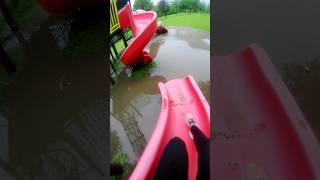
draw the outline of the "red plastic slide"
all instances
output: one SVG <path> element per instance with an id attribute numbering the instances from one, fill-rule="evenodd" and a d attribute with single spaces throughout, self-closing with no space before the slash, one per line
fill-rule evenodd
<path id="1" fill-rule="evenodd" d="M 213 98 L 214 113 L 213 130 L 214 134 L 211 138 L 213 142 L 211 158 L 212 166 L 211 165 L 212 179 L 216 180 L 223 179 L 246 179 L 299 180 L 306 179 L 311 180 L 320 179 L 320 149 L 319 144 L 312 130 L 280 77 L 277 73 L 264 49 L 257 44 L 253 44 L 248 48 L 229 56 L 213 57 Z"/>
<path id="2" fill-rule="evenodd" d="M 39 0 L 40 5 L 45 9 L 50 12 L 54 13 L 58 13 L 74 9 L 79 8 L 84 6 L 88 6 L 93 5 L 106 3 L 105 0 Z"/>
<path id="3" fill-rule="evenodd" d="M 196 83 L 191 76 L 187 76 L 186 78 L 182 79 L 171 80 L 164 84 L 159 82 L 159 86 L 162 97 L 162 107 L 157 124 L 149 141 L 130 178 L 130 180 L 146 180 L 153 179 L 156 170 L 160 159 L 165 147 L 172 138 L 177 137 L 181 138 L 185 143 L 188 151 L 189 173 L 188 175 L 190 180 L 195 180 L 197 173 L 197 161 L 198 155 L 194 143 L 190 137 L 188 128 L 185 119 L 185 114 L 188 113 L 192 115 L 196 121 L 198 126 L 208 138 L 210 135 L 210 108 L 205 98 Z"/>
<path id="4" fill-rule="evenodd" d="M 122 30 L 130 27 L 133 33 L 134 37 L 132 41 L 124 51 L 119 59 L 126 65 L 133 65 L 137 63 L 141 63 L 141 62 L 145 64 L 151 61 L 152 59 L 149 54 L 143 51 L 146 45 L 149 43 L 156 31 L 157 25 L 156 18 L 157 16 L 155 12 L 151 11 L 142 12 L 138 13 L 132 13 L 130 5 L 127 5 L 121 9 L 118 13 L 119 15 L 119 19 Z"/>

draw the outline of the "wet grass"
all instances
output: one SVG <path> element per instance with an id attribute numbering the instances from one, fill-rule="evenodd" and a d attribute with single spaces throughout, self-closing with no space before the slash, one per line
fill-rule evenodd
<path id="1" fill-rule="evenodd" d="M 124 172 L 123 176 L 127 176 L 129 174 L 133 171 L 134 165 L 130 163 L 129 163 L 127 154 L 123 153 L 120 148 L 119 148 L 115 155 L 113 156 L 112 163 L 117 164 L 121 164 L 124 171 Z M 119 180 L 122 178 L 118 176 L 114 176 L 116 177 L 112 177 L 109 179 L 114 180 Z"/>
<path id="2" fill-rule="evenodd" d="M 115 44 L 115 49 L 116 47 L 118 54 L 119 52 L 119 57 L 121 55 L 125 48 L 125 45 L 123 41 L 121 39 L 119 42 L 118 40 Z M 112 52 L 114 52 L 113 49 Z"/>
<path id="3" fill-rule="evenodd" d="M 126 175 L 132 172 L 134 165 L 130 163 L 129 162 L 127 154 L 123 153 L 121 149 L 120 139 L 119 138 L 116 132 L 111 130 L 110 133 L 110 153 L 111 159 L 112 157 L 111 163 L 118 164 L 122 165 L 123 171 L 124 169 L 124 174 L 122 175 Z M 110 177 L 111 180 L 119 180 L 122 178 L 118 176 L 113 176 L 115 177 Z"/>
<path id="4" fill-rule="evenodd" d="M 132 73 L 130 77 L 130 79 L 135 80 L 139 80 L 145 77 L 150 74 L 150 70 L 151 72 L 156 66 L 157 68 L 157 64 L 154 61 L 150 62 L 150 63 L 146 65 L 141 67 L 137 67 L 133 68 Z"/>
<path id="5" fill-rule="evenodd" d="M 116 59 L 112 61 L 114 66 L 117 71 L 119 71 L 121 69 L 122 65 L 121 61 L 119 61 L 121 60 L 117 58 L 116 57 L 114 50 L 111 47 L 110 49 L 110 53 L 112 53 L 114 57 L 114 59 L 115 57 Z M 119 40 L 116 44 L 115 42 L 115 46 L 119 55 L 119 58 L 120 56 L 124 50 L 125 48 L 125 46 L 122 40 L 120 42 Z M 110 72 L 114 71 L 111 69 L 111 65 L 110 67 Z M 111 54 L 110 56 L 110 61 L 111 59 Z"/>
<path id="6" fill-rule="evenodd" d="M 204 30 L 202 31 L 210 32 L 210 15 L 206 13 L 181 13 L 177 14 L 171 15 L 164 17 L 166 16 L 163 16 L 157 19 L 162 22 L 164 26 L 186 26 L 191 27 L 197 29 Z"/>
<path id="7" fill-rule="evenodd" d="M 125 47 L 125 45 L 122 39 L 118 40 L 115 44 L 115 46 L 117 50 L 119 53 L 120 54 L 124 51 Z M 125 36 L 133 36 L 132 33 L 132 32 L 133 31 L 129 30 L 125 32 Z M 126 43 L 128 44 L 134 39 L 132 38 Z"/>

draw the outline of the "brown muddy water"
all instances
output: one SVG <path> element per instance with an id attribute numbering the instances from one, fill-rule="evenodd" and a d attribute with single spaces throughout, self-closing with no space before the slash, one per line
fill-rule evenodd
<path id="1" fill-rule="evenodd" d="M 295 99 L 297 103 L 319 139 L 320 139 L 320 113 L 319 109 L 320 105 L 320 58 L 320 24 L 317 18 L 320 17 L 320 1 L 314 0 L 301 1 L 299 0 L 286 1 L 268 0 L 257 1 L 251 0 L 245 0 L 241 1 L 215 1 L 213 15 L 215 31 L 213 42 L 214 50 L 213 55 L 224 55 L 238 51 L 243 48 L 247 47 L 250 43 L 257 42 L 261 44 L 267 51 L 273 63 Z"/>
<path id="2" fill-rule="evenodd" d="M 124 162 L 128 163 L 128 173 L 139 158 L 151 135 L 155 126 L 160 112 L 161 104 L 161 96 L 157 85 L 160 82 L 165 82 L 177 78 L 182 78 L 187 75 L 191 75 L 195 79 L 208 101 L 210 102 L 210 37 L 209 33 L 185 27 L 168 27 L 168 34 L 155 37 L 149 44 L 147 48 L 154 59 L 152 63 L 141 69 L 126 69 L 120 73 L 117 84 L 111 88 L 110 99 L 110 121 L 111 144 L 110 155 L 114 162 Z"/>
<path id="3" fill-rule="evenodd" d="M 0 178 L 31 180 L 35 179 L 52 180 L 79 180 L 106 179 L 107 155 L 107 143 L 106 139 L 107 125 L 106 105 L 107 100 L 106 95 L 107 82 L 105 78 L 106 73 L 105 34 L 105 27 L 104 8 L 84 9 L 66 14 L 53 15 L 45 11 L 36 4 L 30 11 L 36 11 L 33 16 L 20 26 L 27 44 L 21 45 L 13 36 L 1 44 L 6 50 L 17 66 L 17 72 L 9 77 L 1 65 L 0 108 Z"/>

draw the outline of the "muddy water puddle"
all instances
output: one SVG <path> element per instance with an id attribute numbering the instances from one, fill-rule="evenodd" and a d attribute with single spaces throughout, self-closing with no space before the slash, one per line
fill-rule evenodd
<path id="1" fill-rule="evenodd" d="M 168 27 L 168 34 L 155 37 L 146 48 L 154 59 L 152 63 L 142 69 L 127 70 L 120 73 L 117 84 L 111 88 L 110 99 L 110 106 L 111 120 L 110 124 L 111 138 L 111 156 L 117 163 L 122 160 L 117 158 L 119 154 L 123 155 L 122 161 L 126 161 L 133 166 L 139 158 L 151 135 L 156 124 L 160 112 L 161 104 L 161 96 L 158 87 L 158 82 L 166 82 L 172 79 L 182 78 L 190 74 L 195 80 L 209 102 L 210 96 L 210 42 L 210 34 L 190 28 L 180 27 Z"/>

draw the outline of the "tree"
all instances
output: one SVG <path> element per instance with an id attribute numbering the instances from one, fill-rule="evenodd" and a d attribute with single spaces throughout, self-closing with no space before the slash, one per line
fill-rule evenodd
<path id="1" fill-rule="evenodd" d="M 168 14 L 174 14 L 180 12 L 187 12 L 185 11 L 192 12 L 207 12 L 210 10 L 208 9 L 209 5 L 205 2 L 200 1 L 202 0 L 172 0 L 174 1 L 170 1 L 169 6 Z M 161 11 L 159 6 L 160 4 L 160 2 L 159 1 L 158 7 L 158 11 Z M 164 0 L 167 1 L 169 0 Z"/>
<path id="2" fill-rule="evenodd" d="M 175 8 L 177 12 L 180 12 L 181 11 L 180 6 L 180 4 L 181 0 L 176 0 L 172 2 L 171 3 L 169 9 L 173 8 L 172 9 L 174 10 Z"/>
<path id="3" fill-rule="evenodd" d="M 188 9 L 188 0 L 180 0 L 179 3 L 179 5 L 178 6 L 180 11 L 186 11 L 184 10 Z"/>
<path id="4" fill-rule="evenodd" d="M 188 12 L 192 12 L 190 11 L 195 10 L 196 6 L 195 8 L 195 0 L 180 0 L 179 3 L 179 8 L 181 11 L 185 11 L 187 10 Z"/>
<path id="5" fill-rule="evenodd" d="M 194 0 L 193 3 L 194 7 L 193 5 L 195 11 L 198 12 L 196 11 L 200 11 L 200 9 L 201 4 L 200 0 Z"/>
<path id="6" fill-rule="evenodd" d="M 159 13 L 160 16 L 163 15 L 167 16 L 169 9 L 168 2 L 167 4 L 166 0 L 160 0 L 160 2 L 158 4 L 158 11 L 160 14 Z"/>
<path id="7" fill-rule="evenodd" d="M 148 10 L 146 11 L 151 10 L 153 9 L 153 4 L 151 0 L 135 0 L 134 5 L 133 4 L 134 9 L 137 9 L 135 10 L 139 9 Z"/>
<path id="8" fill-rule="evenodd" d="M 169 9 L 168 14 L 175 14 L 179 12 L 179 5 L 178 7 L 179 1 L 177 0 L 172 2 L 169 4 Z"/>
<path id="9" fill-rule="evenodd" d="M 201 12 L 205 12 L 208 13 L 209 12 L 210 4 L 208 4 L 204 2 L 199 2 L 198 6 L 198 10 Z"/>

